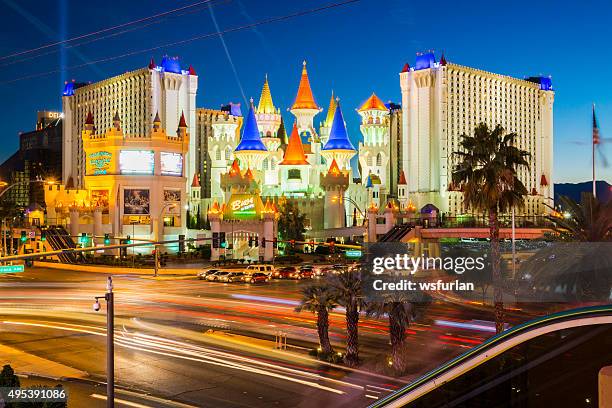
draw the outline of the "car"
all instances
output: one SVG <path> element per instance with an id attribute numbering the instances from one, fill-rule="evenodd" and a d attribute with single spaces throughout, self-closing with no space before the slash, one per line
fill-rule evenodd
<path id="1" fill-rule="evenodd" d="M 221 270 L 217 269 L 209 269 L 199 272 L 197 275 L 198 279 L 202 280 L 208 278 L 206 277 Z"/>
<path id="2" fill-rule="evenodd" d="M 298 278 L 296 279 L 311 279 L 315 277 L 315 273 L 314 273 L 313 269 L 300 269 Z"/>
<path id="3" fill-rule="evenodd" d="M 263 283 L 268 282 L 270 278 L 269 279 L 268 275 L 262 272 L 256 272 L 250 275 L 243 275 L 245 276 L 243 278 L 245 282 L 254 283 Z"/>
<path id="4" fill-rule="evenodd" d="M 230 272 L 229 274 L 221 276 L 219 280 L 222 282 L 234 283 L 235 282 L 242 282 L 245 275 L 243 272 Z"/>
<path id="5" fill-rule="evenodd" d="M 224 271 L 220 270 L 207 276 L 206 279 L 209 281 L 220 281 L 222 277 L 229 274 L 231 272 L 227 271 Z"/>
<path id="6" fill-rule="evenodd" d="M 251 275 L 258 272 L 265 273 L 267 276 L 271 277 L 275 271 L 274 267 L 272 265 L 264 264 L 255 264 L 253 265 L 249 265 L 243 272 L 247 275 Z"/>
<path id="7" fill-rule="evenodd" d="M 282 279 L 288 279 L 294 277 L 294 275 L 298 272 L 297 268 L 292 266 L 287 266 L 289 267 L 284 267 L 277 270 L 273 273 L 273 277 L 275 278 Z"/>

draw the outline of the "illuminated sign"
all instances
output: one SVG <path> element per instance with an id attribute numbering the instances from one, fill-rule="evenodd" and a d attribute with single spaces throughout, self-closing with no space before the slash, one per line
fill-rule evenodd
<path id="1" fill-rule="evenodd" d="M 0 273 L 9 273 L 24 272 L 24 265 L 20 264 L 22 265 L 6 265 L 0 266 Z"/>
<path id="2" fill-rule="evenodd" d="M 255 205 L 253 196 L 245 199 L 237 199 L 231 203 L 231 209 L 234 213 L 238 212 L 239 213 L 255 213 Z"/>
<path id="3" fill-rule="evenodd" d="M 348 258 L 360 258 L 362 255 L 362 251 L 360 250 L 348 250 L 345 252 L 345 256 Z"/>
<path id="4" fill-rule="evenodd" d="M 119 157 L 119 166 L 121 174 L 144 175 L 153 175 L 154 171 L 154 152 L 149 150 L 121 150 Z"/>
<path id="5" fill-rule="evenodd" d="M 87 157 L 88 164 L 90 169 L 89 174 L 98 175 L 102 175 L 107 174 L 111 164 L 112 158 L 112 153 L 105 151 L 97 151 L 99 152 L 90 153 Z"/>
<path id="6" fill-rule="evenodd" d="M 183 166 L 183 158 L 182 154 L 178 153 L 164 152 L 160 152 L 161 170 L 161 175 L 178 176 L 182 176 Z"/>

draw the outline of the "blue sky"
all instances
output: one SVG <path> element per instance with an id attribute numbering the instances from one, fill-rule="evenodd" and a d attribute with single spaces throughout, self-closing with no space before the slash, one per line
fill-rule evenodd
<path id="1" fill-rule="evenodd" d="M 18 132 L 33 129 L 37 110 L 61 108 L 61 92 L 64 80 L 93 81 L 147 65 L 152 55 L 159 62 L 163 54 L 179 55 L 187 66 L 192 63 L 199 76 L 198 107 L 216 107 L 229 101 L 243 101 L 242 93 L 258 100 L 264 75 L 268 74 L 275 104 L 283 109 L 286 123 L 291 123 L 290 115 L 284 110 L 292 103 L 298 84 L 302 60 L 307 59 L 312 88 L 318 104 L 326 108 L 332 88 L 340 98 L 351 139 L 359 140 L 358 117 L 354 109 L 374 91 L 384 100 L 400 101 L 398 73 L 405 62 L 413 62 L 415 53 L 429 49 L 444 52 L 449 61 L 522 78 L 529 75 L 552 75 L 555 92 L 555 182 L 576 182 L 590 179 L 590 147 L 591 103 L 596 102 L 602 137 L 611 137 L 612 56 L 609 52 L 609 41 L 612 36 L 612 5 L 604 1 L 506 2 L 459 2 L 455 1 L 421 2 L 365 0 L 322 12 L 230 33 L 223 36 L 231 62 L 218 35 L 176 46 L 162 45 L 216 31 L 208 5 L 200 6 L 181 14 L 114 31 L 112 37 L 93 42 L 86 39 L 74 42 L 81 45 L 72 48 L 50 47 L 31 54 L 10 58 L 2 58 L 17 52 L 191 4 L 197 0 L 160 1 L 148 0 L 91 2 L 69 1 L 0 0 L 3 10 L 0 20 L 3 40 L 0 44 L 0 90 L 5 104 L 0 114 L 4 142 L 0 148 L 0 160 L 7 157 L 18 148 Z M 327 1 L 214 0 L 212 9 L 221 30 L 324 5 Z M 94 64 L 89 63 L 158 46 L 162 48 Z M 598 167 L 599 178 L 612 182 L 612 168 Z M 606 152 L 612 163 L 612 147 L 609 141 Z M 323 113 L 315 121 L 323 121 Z"/>

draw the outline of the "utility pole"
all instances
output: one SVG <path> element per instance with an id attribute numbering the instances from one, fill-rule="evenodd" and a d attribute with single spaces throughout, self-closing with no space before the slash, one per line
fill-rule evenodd
<path id="1" fill-rule="evenodd" d="M 94 305 L 93 306 L 94 311 L 100 311 L 100 306 L 99 299 L 104 298 L 107 304 L 107 383 L 107 408 L 114 408 L 114 299 L 112 278 L 109 275 L 106 287 L 107 291 L 104 296 L 96 296 Z"/>

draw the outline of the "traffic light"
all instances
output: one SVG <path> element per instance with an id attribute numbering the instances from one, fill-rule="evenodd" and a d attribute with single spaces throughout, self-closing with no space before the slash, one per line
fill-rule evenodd
<path id="1" fill-rule="evenodd" d="M 266 247 L 266 241 L 265 237 L 262 237 L 261 242 L 261 247 L 264 248 Z"/>
<path id="2" fill-rule="evenodd" d="M 331 241 L 329 244 L 329 249 L 331 254 L 334 254 L 335 252 L 335 241 Z"/>
<path id="3" fill-rule="evenodd" d="M 104 245 L 110 245 L 111 241 L 110 236 L 110 234 L 106 233 L 104 235 Z"/>
<path id="4" fill-rule="evenodd" d="M 275 236 L 275 238 L 273 238 L 273 248 L 276 249 L 278 248 L 278 240 Z"/>
<path id="5" fill-rule="evenodd" d="M 217 249 L 218 249 L 220 245 L 219 240 L 219 233 L 217 232 L 213 232 L 212 235 L 212 248 Z"/>
<path id="6" fill-rule="evenodd" d="M 42 230 L 41 233 L 40 237 L 40 241 L 46 241 L 46 231 Z"/>
<path id="7" fill-rule="evenodd" d="M 27 241 L 27 235 L 26 231 L 21 231 L 21 235 L 20 240 L 22 243 L 26 243 Z"/>
<path id="8" fill-rule="evenodd" d="M 179 253 L 184 253 L 185 251 L 185 235 L 182 234 L 177 237 L 179 238 L 178 247 Z"/>
<path id="9" fill-rule="evenodd" d="M 125 240 L 125 244 L 131 244 L 131 236 L 129 235 L 127 235 L 127 239 Z"/>
<path id="10" fill-rule="evenodd" d="M 292 249 L 295 248 L 295 243 L 296 241 L 292 239 L 291 241 L 290 239 L 290 244 Z"/>
<path id="11" fill-rule="evenodd" d="M 220 243 L 220 247 L 223 248 L 227 248 L 226 235 L 226 233 L 224 232 L 220 232 L 219 235 Z"/>
<path id="12" fill-rule="evenodd" d="M 125 247 L 120 247 L 120 257 L 125 258 L 123 257 L 127 257 L 127 248 Z M 126 240 L 120 239 L 120 244 L 125 244 L 129 243 L 128 240 Z M 129 235 L 128 238 L 129 240 Z"/>

